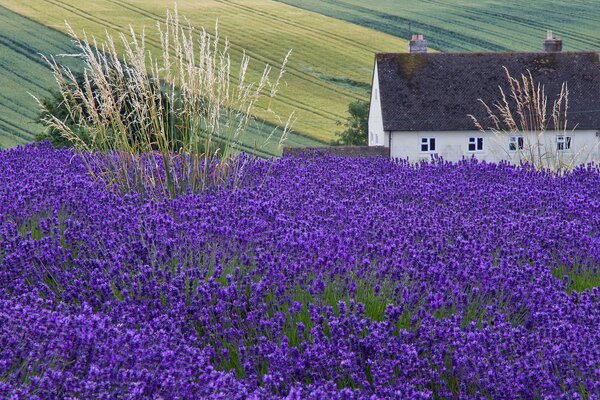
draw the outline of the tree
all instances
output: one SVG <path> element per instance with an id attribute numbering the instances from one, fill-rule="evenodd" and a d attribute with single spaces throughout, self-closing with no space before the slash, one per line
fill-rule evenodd
<path id="1" fill-rule="evenodd" d="M 337 121 L 337 126 L 342 126 L 346 129 L 341 132 L 337 132 L 336 135 L 338 139 L 333 141 L 333 145 L 340 145 L 363 146 L 368 144 L 368 128 L 369 102 L 360 100 L 351 102 L 348 106 L 348 112 L 349 116 L 345 122 Z"/>

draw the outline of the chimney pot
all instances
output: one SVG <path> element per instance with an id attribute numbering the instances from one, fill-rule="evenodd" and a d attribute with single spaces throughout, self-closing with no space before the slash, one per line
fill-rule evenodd
<path id="1" fill-rule="evenodd" d="M 424 35 L 422 34 L 414 34 L 409 42 L 409 46 L 408 47 L 409 53 L 427 53 L 428 47 L 427 41 L 424 39 Z"/>
<path id="2" fill-rule="evenodd" d="M 558 38 L 554 38 L 551 30 L 547 30 L 547 37 L 544 43 L 544 51 L 548 53 L 552 53 L 561 52 L 562 50 L 562 40 Z"/>

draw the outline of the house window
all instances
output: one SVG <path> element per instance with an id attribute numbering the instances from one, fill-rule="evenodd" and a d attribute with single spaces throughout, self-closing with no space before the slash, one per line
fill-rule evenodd
<path id="1" fill-rule="evenodd" d="M 557 150 L 567 150 L 571 149 L 571 136 L 559 135 L 557 137 Z"/>
<path id="2" fill-rule="evenodd" d="M 423 137 L 425 138 L 421 138 L 421 152 L 431 152 L 435 151 L 436 147 L 435 148 L 436 143 L 436 139 L 431 137 Z"/>
<path id="3" fill-rule="evenodd" d="M 468 140 L 468 151 L 473 152 L 478 151 L 482 151 L 483 149 L 483 137 L 469 137 Z"/>
<path id="4" fill-rule="evenodd" d="M 509 151 L 512 151 L 523 150 L 524 146 L 524 138 L 521 136 L 511 136 L 509 139 Z"/>

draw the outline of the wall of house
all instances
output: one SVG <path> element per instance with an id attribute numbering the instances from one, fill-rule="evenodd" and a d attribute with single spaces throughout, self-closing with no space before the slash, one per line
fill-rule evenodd
<path id="1" fill-rule="evenodd" d="M 388 139 L 383 129 L 383 123 L 379 88 L 378 71 L 377 64 L 376 62 L 374 70 L 371 95 L 368 126 L 369 132 L 369 146 L 388 146 Z"/>
<path id="2" fill-rule="evenodd" d="M 469 158 L 473 156 L 482 161 L 497 162 L 503 160 L 514 162 L 519 162 L 521 158 L 526 158 L 524 153 L 533 150 L 537 152 L 538 147 L 545 163 L 551 163 L 552 166 L 561 161 L 568 164 L 577 164 L 586 163 L 591 161 L 600 162 L 600 137 L 596 130 L 575 131 L 567 134 L 571 139 L 571 148 L 567 150 L 557 151 L 557 136 L 555 132 L 546 132 L 539 140 L 540 146 L 536 146 L 538 142 L 534 133 L 527 133 L 523 135 L 523 149 L 515 151 L 509 149 L 509 135 L 500 135 L 489 132 L 484 133 L 475 130 L 469 131 L 408 132 L 402 131 L 392 131 L 390 157 L 408 159 L 412 161 L 429 160 L 432 154 L 436 154 L 449 161 L 457 161 L 465 157 Z M 483 137 L 484 141 L 483 151 L 468 151 L 469 137 Z M 435 151 L 421 152 L 421 138 L 435 138 Z"/>

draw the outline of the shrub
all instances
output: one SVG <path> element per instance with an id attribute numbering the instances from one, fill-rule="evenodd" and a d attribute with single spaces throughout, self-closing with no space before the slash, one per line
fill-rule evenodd
<path id="1" fill-rule="evenodd" d="M 348 105 L 348 112 L 349 116 L 345 122 L 337 122 L 338 126 L 342 126 L 346 129 L 341 132 L 337 132 L 338 139 L 333 142 L 334 145 L 364 146 L 368 144 L 368 123 L 369 107 L 370 103 L 366 101 L 357 100 L 352 102 Z"/>
<path id="2" fill-rule="evenodd" d="M 77 133 L 77 137 L 84 142 L 88 146 L 93 146 L 90 135 L 86 126 L 80 125 L 78 121 L 74 119 L 69 110 L 69 106 L 64 100 L 61 92 L 53 89 L 48 97 L 41 100 L 43 106 L 38 117 L 38 122 L 44 123 L 47 120 L 55 117 L 61 120 L 68 128 Z M 129 140 L 132 146 L 139 144 L 143 137 L 144 128 L 138 121 L 134 119 L 134 115 L 129 111 L 133 109 L 132 105 L 127 103 L 127 97 L 119 109 L 120 117 L 129 128 L 131 136 Z M 44 132 L 37 135 L 36 142 L 48 141 L 56 148 L 67 147 L 72 147 L 75 143 L 67 136 L 63 135 L 61 130 L 52 125 L 48 125 Z M 164 130 L 173 130 L 173 135 L 176 145 L 181 142 L 181 133 L 184 121 L 176 115 L 175 122 L 172 127 L 168 126 L 163 127 Z M 74 73 L 75 82 L 69 82 L 78 87 L 74 90 L 84 91 L 86 83 L 84 74 L 80 73 Z M 173 109 L 169 99 L 164 92 L 160 93 L 161 98 L 160 102 L 165 105 L 167 109 Z M 93 98 L 98 98 L 101 94 L 98 87 L 91 81 L 91 89 Z M 90 117 L 86 110 L 85 105 L 79 98 L 74 100 L 78 102 L 77 106 L 80 107 L 86 118 Z"/>

